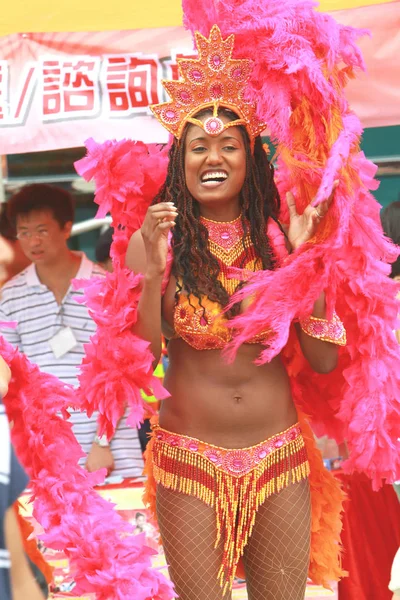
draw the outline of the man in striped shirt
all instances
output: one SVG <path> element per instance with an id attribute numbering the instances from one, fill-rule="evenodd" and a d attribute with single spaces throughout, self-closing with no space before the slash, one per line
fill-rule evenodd
<path id="1" fill-rule="evenodd" d="M 103 275 L 103 271 L 82 253 L 73 252 L 68 248 L 67 241 L 70 235 L 74 217 L 73 201 L 70 195 L 62 189 L 42 184 L 33 184 L 23 188 L 8 201 L 7 212 L 25 254 L 32 263 L 29 267 L 13 278 L 2 288 L 0 299 L 0 321 L 17 321 L 16 329 L 0 327 L 0 333 L 11 343 L 16 346 L 43 371 L 54 375 L 64 382 L 77 385 L 78 368 L 84 355 L 83 345 L 88 343 L 95 330 L 95 325 L 85 306 L 75 301 L 82 293 L 71 288 L 71 280 Z M 143 462 L 137 431 L 127 426 L 126 415 L 121 421 L 109 446 L 106 439 L 97 437 L 97 414 L 88 419 L 86 414 L 71 409 L 71 420 L 76 437 L 87 457 L 81 461 L 90 472 L 105 467 L 110 474 L 125 477 L 140 477 L 142 472 Z"/>

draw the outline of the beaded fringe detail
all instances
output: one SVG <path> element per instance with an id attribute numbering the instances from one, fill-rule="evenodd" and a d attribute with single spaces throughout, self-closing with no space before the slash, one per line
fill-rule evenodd
<path id="1" fill-rule="evenodd" d="M 242 555 L 253 529 L 258 508 L 267 498 L 289 486 L 307 478 L 309 474 L 309 466 L 303 438 L 300 433 L 296 438 L 273 450 L 246 474 L 237 477 L 217 466 L 202 453 L 192 451 L 185 447 L 174 446 L 154 437 L 152 451 L 154 477 L 156 482 L 169 489 L 196 497 L 214 509 L 216 514 L 217 537 L 215 547 L 223 540 L 223 561 L 218 574 L 219 582 L 225 593 L 227 589 L 232 587 L 238 563 Z M 252 447 L 243 452 L 253 452 Z"/>

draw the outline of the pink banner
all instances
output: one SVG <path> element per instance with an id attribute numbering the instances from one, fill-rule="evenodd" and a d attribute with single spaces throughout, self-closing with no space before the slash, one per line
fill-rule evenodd
<path id="1" fill-rule="evenodd" d="M 176 73 L 176 56 L 181 54 L 190 55 L 192 51 L 190 35 L 182 28 L 161 28 L 144 30 L 107 32 L 9 35 L 0 39 L 0 155 L 81 146 L 86 138 L 93 137 L 100 142 L 106 139 L 127 137 L 149 143 L 167 141 L 166 132 L 151 115 L 147 105 L 166 100 L 160 83 L 162 78 L 169 78 Z M 343 24 L 370 29 L 373 37 L 364 37 L 360 42 L 369 72 L 349 84 L 348 95 L 351 104 L 366 127 L 400 124 L 400 2 L 335 12 L 334 16 Z"/>

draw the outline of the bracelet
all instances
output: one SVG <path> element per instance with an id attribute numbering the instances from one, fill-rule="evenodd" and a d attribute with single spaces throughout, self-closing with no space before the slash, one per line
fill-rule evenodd
<path id="1" fill-rule="evenodd" d="M 110 444 L 106 435 L 100 436 L 96 435 L 94 439 L 94 443 L 103 448 L 109 447 L 110 445 Z"/>
<path id="2" fill-rule="evenodd" d="M 346 346 L 346 331 L 344 326 L 338 315 L 334 312 L 332 320 L 328 320 L 310 316 L 299 320 L 301 328 L 305 333 L 311 337 L 342 346 Z"/>

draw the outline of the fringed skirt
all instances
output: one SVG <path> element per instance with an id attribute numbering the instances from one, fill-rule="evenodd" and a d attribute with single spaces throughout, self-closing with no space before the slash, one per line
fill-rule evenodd
<path id="1" fill-rule="evenodd" d="M 320 451 L 316 447 L 313 434 L 306 418 L 298 410 L 299 424 L 253 447 L 233 450 L 220 448 L 190 437 L 169 432 L 153 423 L 152 437 L 146 451 L 145 473 L 147 477 L 144 500 L 156 522 L 156 487 L 160 485 L 178 492 L 196 497 L 214 508 L 216 519 L 216 546 L 222 538 L 224 545 L 224 557 L 219 574 L 221 583 L 228 584 L 232 581 L 240 558 L 251 533 L 259 506 L 272 494 L 277 493 L 289 485 L 300 481 L 308 477 L 310 487 L 312 516 L 311 527 L 311 550 L 309 576 L 314 583 L 330 588 L 332 582 L 342 578 L 340 537 L 341 525 L 341 513 L 344 496 L 339 483 L 331 473 L 325 469 Z M 237 575 L 244 576 L 240 562 Z"/>
<path id="2" fill-rule="evenodd" d="M 174 491 L 194 496 L 213 508 L 216 515 L 216 548 L 223 540 L 223 559 L 219 572 L 219 580 L 221 587 L 227 589 L 233 582 L 239 560 L 252 532 L 258 508 L 267 498 L 288 486 L 307 478 L 309 474 L 309 465 L 303 437 L 299 425 L 297 424 L 252 447 L 237 449 L 225 449 L 201 441 L 195 438 L 168 432 L 157 425 L 153 427 L 152 457 L 153 465 L 153 475 L 156 483 Z"/>

